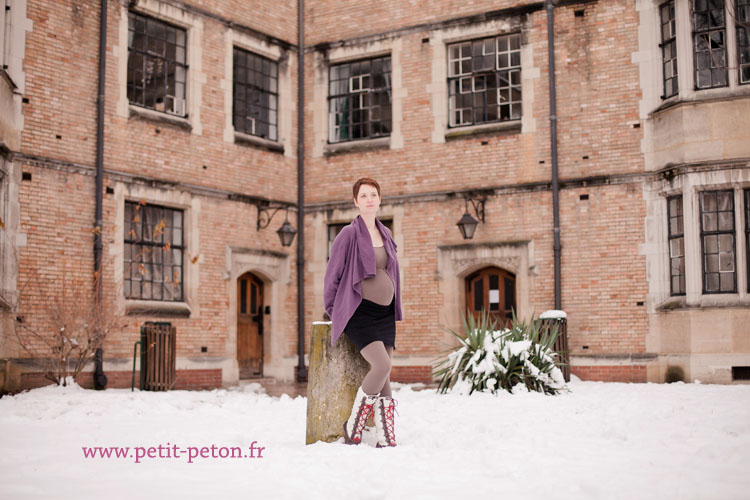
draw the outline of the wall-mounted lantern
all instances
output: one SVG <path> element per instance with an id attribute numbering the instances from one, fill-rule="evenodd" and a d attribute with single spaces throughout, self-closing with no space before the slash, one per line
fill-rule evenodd
<path id="1" fill-rule="evenodd" d="M 279 210 L 283 208 L 286 208 L 286 219 L 284 223 L 277 232 L 283 246 L 288 247 L 291 245 L 296 235 L 296 229 L 288 222 L 288 207 L 273 207 L 267 204 L 263 205 L 257 204 L 258 209 L 257 230 L 264 229 L 269 225 L 272 219 Z M 273 212 L 269 214 L 269 210 L 273 209 Z"/>
<path id="2" fill-rule="evenodd" d="M 479 221 L 484 222 L 485 220 L 485 207 L 486 195 L 474 195 L 468 194 L 464 197 L 465 201 L 465 213 L 457 223 L 457 225 L 464 239 L 472 239 Z M 469 212 L 468 205 L 470 202 L 478 219 L 475 219 Z"/>

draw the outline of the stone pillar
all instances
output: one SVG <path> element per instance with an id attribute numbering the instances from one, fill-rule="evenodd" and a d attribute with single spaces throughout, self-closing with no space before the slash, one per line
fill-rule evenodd
<path id="1" fill-rule="evenodd" d="M 306 445 L 319 441 L 332 442 L 343 436 L 343 425 L 350 414 L 357 391 L 364 377 L 369 370 L 369 365 L 344 333 L 334 347 L 330 347 L 331 337 L 331 322 L 314 322 L 312 328 L 308 375 L 307 398 L 307 416 Z"/>

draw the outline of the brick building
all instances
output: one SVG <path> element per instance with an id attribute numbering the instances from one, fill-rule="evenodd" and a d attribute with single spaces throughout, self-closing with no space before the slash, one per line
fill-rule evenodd
<path id="1" fill-rule="evenodd" d="M 459 329 L 462 310 L 483 306 L 502 319 L 512 308 L 524 318 L 554 307 L 553 204 L 547 13 L 544 2 L 433 2 L 307 0 L 304 15 L 303 131 L 298 128 L 297 2 L 137 0 L 108 2 L 103 145 L 103 281 L 127 327 L 110 333 L 105 344 L 104 369 L 113 387 L 128 385 L 133 346 L 145 321 L 170 321 L 177 329 L 178 387 L 212 387 L 259 375 L 291 380 L 298 362 L 297 264 L 303 266 L 305 330 L 323 315 L 323 280 L 329 247 L 338 230 L 358 214 L 351 201 L 351 184 L 362 175 L 378 179 L 384 192 L 380 217 L 392 230 L 399 249 L 404 321 L 399 323 L 392 379 L 404 381 L 429 381 L 432 362 L 454 342 L 446 329 Z M 750 294 L 750 140 L 750 7 L 748 0 L 598 1 L 556 1 L 554 24 L 562 307 L 567 313 L 572 372 L 585 380 L 664 381 L 667 367 L 679 366 L 687 378 L 723 383 L 746 378 L 750 359 Z M 3 291 L 11 298 L 2 318 L 6 388 L 28 387 L 40 383 L 39 366 L 13 343 L 18 320 L 33 325 L 44 313 L 43 294 L 27 294 L 41 279 L 44 284 L 91 283 L 94 267 L 99 9 L 95 2 L 11 0 L 4 53 L 10 54 L 2 90 Z M 283 246 L 275 233 L 287 219 L 297 228 L 298 132 L 304 132 L 304 228 L 292 246 Z M 472 239 L 464 239 L 455 224 L 466 210 L 481 221 Z M 305 251 L 299 260 L 295 247 L 301 235 Z"/>

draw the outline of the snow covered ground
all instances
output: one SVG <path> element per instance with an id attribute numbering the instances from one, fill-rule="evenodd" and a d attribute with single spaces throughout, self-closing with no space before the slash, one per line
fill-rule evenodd
<path id="1" fill-rule="evenodd" d="M 268 397 L 258 383 L 225 391 L 155 393 L 113 389 L 97 392 L 76 387 L 48 387 L 0 399 L 0 499 L 194 498 L 297 499 L 461 498 L 586 499 L 750 499 L 750 386 L 623 384 L 573 381 L 570 393 L 554 397 L 528 393 L 492 395 L 437 395 L 433 390 L 415 391 L 415 386 L 394 384 L 399 414 L 396 421 L 397 448 L 386 449 L 330 443 L 305 444 L 306 398 Z M 82 447 L 115 447 L 130 447 L 128 458 L 85 458 Z M 246 455 L 252 444 L 256 458 L 210 458 L 238 446 Z M 181 458 L 157 458 L 160 444 L 162 457 L 179 447 Z M 199 455 L 189 463 L 189 453 Z M 259 447 L 266 447 L 257 459 Z"/>

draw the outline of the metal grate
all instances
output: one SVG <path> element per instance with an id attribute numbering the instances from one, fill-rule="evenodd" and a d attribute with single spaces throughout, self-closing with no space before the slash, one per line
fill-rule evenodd
<path id="1" fill-rule="evenodd" d="M 743 380 L 750 380 L 750 366 L 732 366 L 732 381 Z"/>

